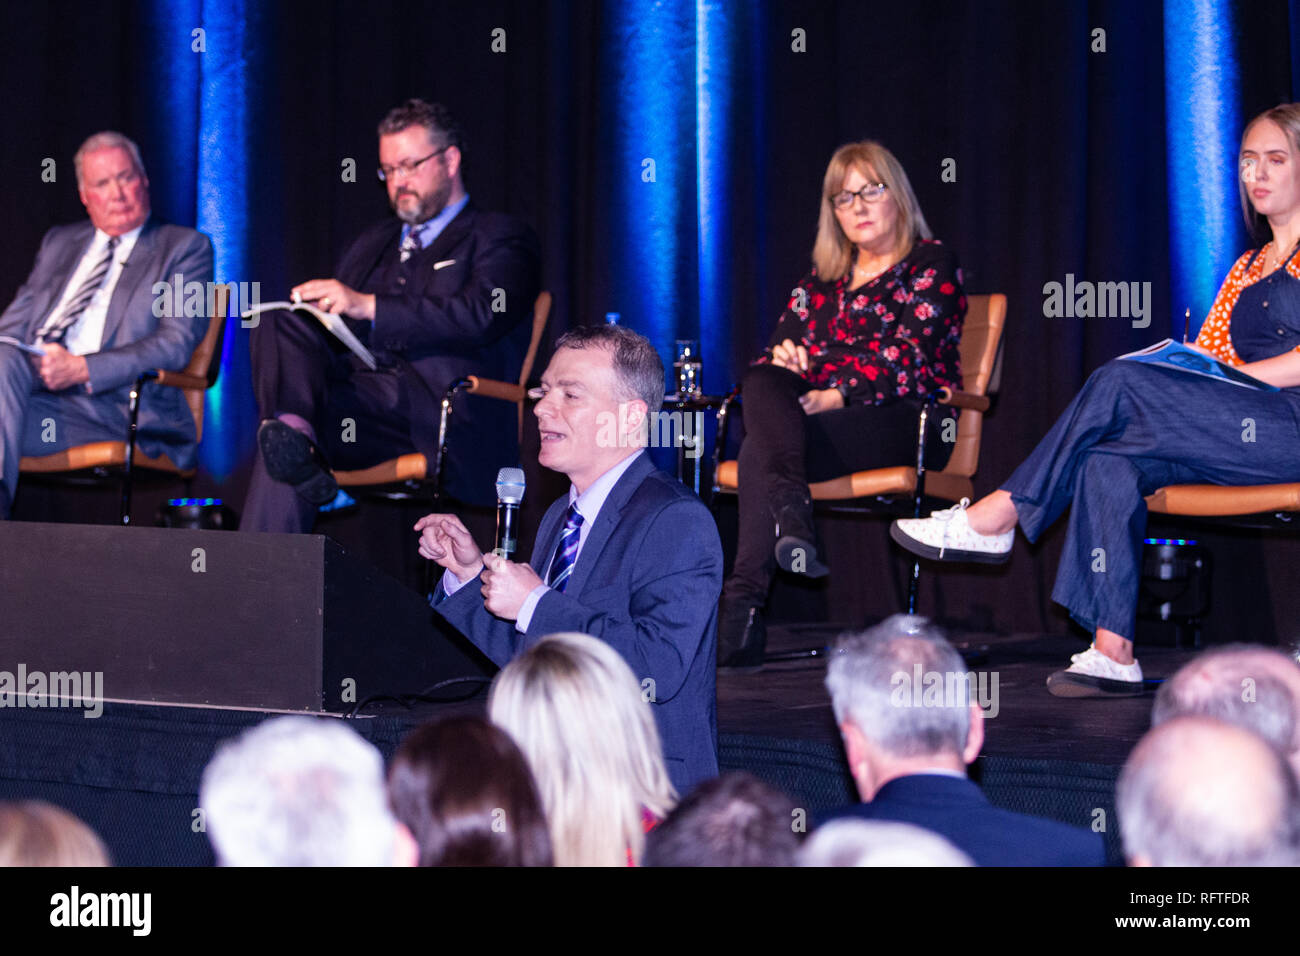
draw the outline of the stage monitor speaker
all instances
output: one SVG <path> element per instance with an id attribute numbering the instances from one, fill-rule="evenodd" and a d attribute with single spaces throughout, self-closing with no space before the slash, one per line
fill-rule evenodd
<path id="1" fill-rule="evenodd" d="M 103 699 L 144 703 L 313 712 L 346 711 L 370 696 L 416 693 L 453 677 L 489 677 L 497 668 L 434 614 L 423 597 L 324 536 L 13 522 L 0 522 L 0 690 L 27 674 L 25 706 L 51 706 L 32 694 L 61 674 L 101 675 Z M 450 688 L 451 692 L 473 690 L 468 683 Z"/>

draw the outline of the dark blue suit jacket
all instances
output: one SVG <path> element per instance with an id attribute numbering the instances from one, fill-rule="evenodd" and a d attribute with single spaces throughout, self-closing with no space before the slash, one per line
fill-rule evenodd
<path id="1" fill-rule="evenodd" d="M 683 795 L 698 781 L 717 775 L 716 724 L 716 611 L 721 590 L 723 561 L 715 520 L 698 498 L 674 478 L 658 470 L 643 452 L 613 487 L 591 529 L 564 592 L 550 591 L 538 602 L 526 634 L 518 633 L 514 623 L 499 619 L 486 611 L 478 584 L 469 583 L 435 606 L 436 611 L 500 666 L 550 633 L 578 632 L 596 636 L 616 648 L 641 682 L 652 678 L 654 707 L 671 781 Z M 558 542 L 568 502 L 567 495 L 551 505 L 539 528 L 530 566 L 544 576 Z"/>
<path id="2" fill-rule="evenodd" d="M 913 824 L 932 831 L 947 839 L 981 866 L 1105 866 L 1105 845 L 1101 833 L 992 806 L 975 782 L 939 774 L 916 774 L 893 779 L 882 787 L 871 802 L 858 804 L 830 813 L 825 820 L 847 818 L 893 821 Z"/>
<path id="3" fill-rule="evenodd" d="M 438 453 L 439 404 L 450 384 L 471 375 L 517 383 L 531 337 L 533 311 L 540 284 L 540 256 L 534 231 L 509 215 L 478 210 L 471 199 L 428 247 L 416 253 L 397 293 L 380 282 L 387 269 L 397 266 L 402 221 L 392 216 L 361 234 L 347 250 L 336 269 L 339 280 L 361 292 L 376 293 L 375 320 L 359 328 L 371 348 L 400 358 L 422 382 L 412 399 L 412 442 L 433 463 Z M 463 394 L 456 400 L 447 438 L 449 454 L 443 468 L 443 486 L 455 499 L 481 505 L 495 505 L 493 490 L 498 468 L 517 463 L 518 407 L 510 402 Z"/>

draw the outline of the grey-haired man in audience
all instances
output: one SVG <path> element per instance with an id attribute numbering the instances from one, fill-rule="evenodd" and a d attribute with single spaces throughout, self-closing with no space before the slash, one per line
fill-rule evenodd
<path id="1" fill-rule="evenodd" d="M 940 834 L 981 866 L 1101 866 L 1106 859 L 1102 835 L 1083 828 L 994 807 L 966 774 L 966 766 L 975 760 L 983 743 L 983 712 L 970 693 L 974 681 L 960 655 L 935 627 L 919 616 L 895 615 L 867 632 L 842 637 L 829 660 L 826 681 L 852 773 L 862 802 L 830 814 L 831 818 L 851 817 L 908 822 Z"/>
<path id="2" fill-rule="evenodd" d="M 382 758 L 375 748 L 338 720 L 291 716 L 268 720 L 221 746 L 203 774 L 199 796 L 207 832 L 221 866 L 415 866 L 419 850 L 409 831 L 393 817 L 388 803 Z"/>
<path id="3" fill-rule="evenodd" d="M 1161 685 L 1152 710 L 1152 726 L 1158 726 L 1177 716 L 1207 716 L 1254 731 L 1278 749 L 1286 758 L 1295 772 L 1300 775 L 1300 664 L 1281 651 L 1260 645 L 1230 644 L 1210 649 L 1199 655 Z"/>
<path id="4" fill-rule="evenodd" d="M 1133 866 L 1294 866 L 1300 863 L 1300 797 L 1295 776 L 1277 749 L 1249 730 L 1206 717 L 1176 717 L 1144 735 L 1128 759 L 1117 786 L 1116 805 L 1126 858 Z"/>

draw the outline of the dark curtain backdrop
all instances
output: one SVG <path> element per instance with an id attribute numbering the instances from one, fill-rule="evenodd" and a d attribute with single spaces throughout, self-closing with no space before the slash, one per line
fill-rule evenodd
<path id="1" fill-rule="evenodd" d="M 213 4 L 19 2 L 0 7 L 0 120 L 0 216 L 6 238 L 0 264 L 0 302 L 12 299 L 48 226 L 82 217 L 70 168 L 74 147 L 95 129 L 118 128 L 139 139 L 149 169 L 158 216 L 193 226 L 203 206 L 196 175 L 221 192 L 214 208 L 245 222 L 243 251 L 218 258 L 220 280 L 261 282 L 262 298 L 280 298 L 295 281 L 326 274 L 356 232 L 389 212 L 375 167 L 375 123 L 389 107 L 411 94 L 442 100 L 464 123 L 466 183 L 477 204 L 524 217 L 543 239 L 545 285 L 556 295 L 551 335 L 620 310 L 627 325 L 657 331 L 665 356 L 673 335 L 694 335 L 715 345 L 705 381 L 713 391 L 733 380 L 767 339 L 792 285 L 807 268 L 825 163 L 837 144 L 867 137 L 885 142 L 903 161 L 935 234 L 957 250 L 971 293 L 1006 292 L 1010 301 L 1000 396 L 986 424 L 977 492 L 990 491 L 1027 453 L 1095 367 L 1117 354 L 1179 332 L 1185 306 L 1198 321 L 1208 303 L 1171 301 L 1164 5 L 1158 2 L 757 2 L 710 3 L 714 49 L 726 51 L 727 124 L 717 140 L 699 141 L 693 40 L 680 3 L 372 2 L 233 4 L 241 28 L 209 37 L 206 53 L 190 53 L 190 30 L 215 17 Z M 1063 528 L 1033 548 L 1020 543 L 1008 568 L 927 575 L 925 606 L 947 619 L 1006 630 L 1063 629 L 1065 617 L 1048 600 Z M 832 521 L 824 527 L 836 572 L 828 589 L 782 588 L 776 608 L 788 617 L 851 620 L 895 609 L 898 561 L 886 545 L 884 524 Z M 1300 96 L 1296 46 L 1300 9 L 1295 0 L 1253 0 L 1226 6 L 1237 27 L 1221 41 L 1236 51 L 1241 116 Z M 1297 548 L 1288 539 L 1214 535 L 1220 612 L 1243 610 L 1248 630 L 1296 637 L 1284 605 Z M 1136 330 L 1127 319 L 1062 319 L 1043 316 L 1043 285 L 1071 274 L 1088 280 L 1151 282 L 1152 326 Z M 667 226 L 679 241 L 663 244 L 663 222 L 637 220 L 627 184 L 639 171 L 638 137 L 664 132 L 635 123 L 647 92 L 663 96 L 679 155 L 659 156 L 660 187 L 674 190 Z M 214 151 L 195 116 L 222 108 L 204 93 L 224 77 L 244 91 L 238 155 Z M 379 554 L 404 541 L 407 515 L 375 507 L 336 527 Z M 201 478 L 198 488 L 240 502 L 251 435 L 225 435 L 234 466 Z M 228 360 L 228 400 L 251 422 L 245 358 Z M 674 276 L 681 296 L 668 317 L 644 290 L 651 274 Z M 701 250 L 693 211 L 724 209 L 718 245 Z M 530 523 L 564 484 L 530 470 Z M 716 275 L 720 301 L 700 301 L 700 275 Z M 725 161 L 688 183 L 709 150 Z M 56 183 L 40 180 L 45 157 L 58 161 Z M 1089 49 L 1095 28 L 1106 30 L 1104 54 Z M 233 329 L 228 352 L 246 349 L 246 333 Z M 490 49 L 495 28 L 505 29 L 506 53 Z M 342 163 L 356 160 L 357 182 L 342 181 Z M 955 160 L 956 181 L 941 178 L 944 160 Z M 795 30 L 802 31 L 806 52 L 791 49 Z"/>

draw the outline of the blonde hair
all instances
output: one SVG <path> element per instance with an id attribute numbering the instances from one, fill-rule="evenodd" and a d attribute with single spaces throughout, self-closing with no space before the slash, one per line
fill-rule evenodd
<path id="1" fill-rule="evenodd" d="M 490 719 L 513 737 L 530 764 L 546 811 L 557 866 L 622 866 L 639 861 L 644 847 L 643 809 L 662 819 L 673 807 L 677 796 L 668 778 L 654 716 L 635 675 L 620 655 L 605 642 L 583 634 L 563 633 L 547 636 L 507 665 L 494 680 L 488 706 Z"/>
<path id="2" fill-rule="evenodd" d="M 828 282 L 836 281 L 851 269 L 854 259 L 854 245 L 844 233 L 838 221 L 831 199 L 841 190 L 849 172 L 855 170 L 868 179 L 884 183 L 889 188 L 886 196 L 896 203 L 899 214 L 894 254 L 895 262 L 905 257 L 918 239 L 930 239 L 932 235 L 903 167 L 889 150 L 877 142 L 868 140 L 842 145 L 832 155 L 824 176 L 818 228 L 812 254 L 812 261 L 819 277 Z"/>
<path id="3" fill-rule="evenodd" d="M 110 865 L 108 853 L 99 837 L 82 820 L 55 806 L 39 800 L 0 804 L 0 867 L 106 867 Z"/>
<path id="4" fill-rule="evenodd" d="M 1300 164 L 1300 103 L 1285 103 L 1266 110 L 1252 119 L 1243 130 L 1238 155 L 1240 164 L 1240 155 L 1250 130 L 1260 121 L 1269 120 L 1277 124 L 1287 137 L 1293 152 L 1293 163 Z M 1237 179 L 1239 191 L 1239 198 L 1247 227 L 1253 239 L 1262 236 L 1260 217 L 1249 200 L 1246 184 L 1240 175 L 1240 165 Z"/>

